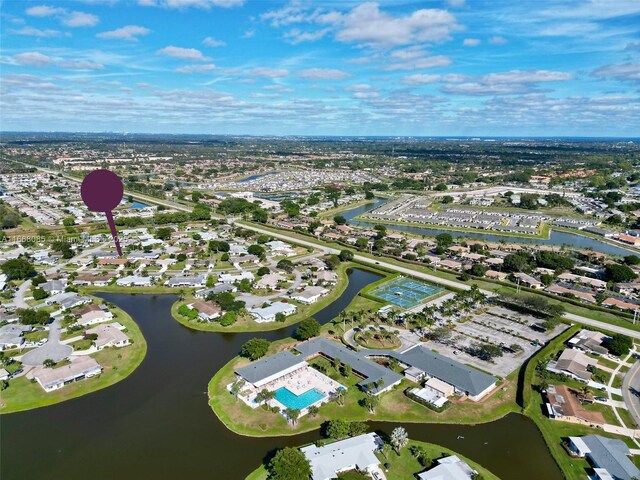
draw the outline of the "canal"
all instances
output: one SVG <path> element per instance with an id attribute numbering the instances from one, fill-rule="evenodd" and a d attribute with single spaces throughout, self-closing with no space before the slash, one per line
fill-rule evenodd
<path id="1" fill-rule="evenodd" d="M 636 252 L 592 238 L 581 235 L 552 230 L 549 239 L 515 237 L 477 232 L 465 232 L 436 228 L 429 228 L 418 226 L 391 224 L 386 224 L 389 229 L 397 230 L 415 234 L 434 237 L 442 233 L 448 233 L 455 237 L 461 237 L 481 240 L 489 242 L 500 242 L 524 244 L 541 244 L 561 246 L 565 245 L 580 249 L 587 249 L 615 256 L 626 256 Z M 351 225 L 372 226 L 383 222 L 372 222 L 361 220 L 356 220 L 355 218 L 377 208 L 390 200 L 386 198 L 375 197 L 372 202 L 340 213 Z"/>
<path id="2" fill-rule="evenodd" d="M 296 326 L 257 334 L 225 334 L 195 331 L 181 325 L 171 317 L 170 309 L 177 296 L 171 295 L 100 294 L 101 297 L 127 311 L 139 325 L 148 345 L 147 355 L 141 365 L 131 376 L 115 385 L 92 394 L 41 409 L 0 416 L 0 477 L 4 480 L 42 479 L 53 480 L 136 478 L 168 479 L 173 478 L 241 480 L 260 464 L 265 455 L 278 448 L 303 444 L 319 438 L 318 432 L 275 438 L 252 438 L 233 434 L 214 415 L 207 402 L 207 385 L 214 373 L 233 357 L 248 338 L 259 336 L 272 341 L 290 336 Z M 546 447 L 534 423 L 524 416 L 512 414 L 500 420 L 477 426 L 405 424 L 411 438 L 439 444 L 458 451 L 488 468 L 504 480 L 560 480 L 562 476 Z M 365 270 L 355 269 L 348 274 L 350 282 L 340 298 L 314 316 L 324 324 L 335 317 L 363 287 L 381 277 Z M 374 422 L 372 428 L 389 432 L 397 423 Z"/>

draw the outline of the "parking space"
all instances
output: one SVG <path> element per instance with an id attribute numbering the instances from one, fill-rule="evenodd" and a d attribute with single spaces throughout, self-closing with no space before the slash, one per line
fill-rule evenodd
<path id="1" fill-rule="evenodd" d="M 545 332 L 531 327 L 540 323 L 539 319 L 499 307 L 493 307 L 486 312 L 473 315 L 471 319 L 464 322 L 454 322 L 455 329 L 452 336 L 444 343 L 430 341 L 425 343 L 425 347 L 433 349 L 448 357 L 500 376 L 505 377 L 518 368 L 523 362 L 537 351 L 549 340 L 559 333 L 563 326 L 558 326 L 553 331 Z M 490 361 L 483 360 L 469 353 L 476 345 L 486 343 L 504 346 L 503 355 Z M 517 344 L 521 349 L 515 352 L 510 349 Z"/>

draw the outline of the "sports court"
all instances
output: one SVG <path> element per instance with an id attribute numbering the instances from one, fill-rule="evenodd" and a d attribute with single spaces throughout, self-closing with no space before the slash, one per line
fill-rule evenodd
<path id="1" fill-rule="evenodd" d="M 381 284 L 369 293 L 371 295 L 405 309 L 410 309 L 425 302 L 429 298 L 444 290 L 439 287 L 422 281 L 400 276 Z"/>

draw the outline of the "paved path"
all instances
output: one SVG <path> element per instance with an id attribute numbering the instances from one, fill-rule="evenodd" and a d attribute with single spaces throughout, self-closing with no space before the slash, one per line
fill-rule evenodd
<path id="1" fill-rule="evenodd" d="M 382 267 L 389 270 L 409 275 L 445 286 L 463 290 L 470 290 L 471 284 L 462 283 L 415 270 L 415 267 L 410 266 L 404 267 L 386 261 L 382 258 L 378 259 L 372 259 L 356 253 L 353 258 L 362 263 Z M 636 339 L 640 339 L 640 331 L 614 325 L 606 322 L 600 321 L 569 313 L 563 316 L 570 321 L 587 325 L 606 330 L 615 333 L 619 333 Z M 294 243 L 318 249 L 326 253 L 334 254 L 338 254 L 339 250 L 322 244 L 293 237 L 286 233 L 279 232 L 275 232 L 252 225 L 243 224 L 240 222 L 246 228 Z M 482 290 L 485 295 L 493 295 L 493 292 Z"/>
<path id="2" fill-rule="evenodd" d="M 42 365 L 45 359 L 50 359 L 56 362 L 68 357 L 73 351 L 72 347 L 60 344 L 61 324 L 61 319 L 59 318 L 54 320 L 50 325 L 48 340 L 44 345 L 23 355 L 22 359 L 22 363 L 29 366 L 33 366 Z"/>
<path id="3" fill-rule="evenodd" d="M 636 438 L 638 431 L 627 427 L 617 411 L 617 407 L 614 406 L 612 409 L 618 421 L 622 427 L 617 427 L 627 431 L 624 434 L 619 431 L 608 429 L 606 424 L 604 430 L 613 433 L 619 433 L 631 437 L 636 445 L 640 448 L 640 444 Z M 635 348 L 633 348 L 622 361 L 618 364 L 610 378 L 608 384 L 607 393 L 609 402 L 613 402 L 612 396 L 613 390 L 611 386 L 617 374 L 631 356 L 635 354 Z M 628 394 L 629 389 L 624 387 L 625 382 L 623 379 L 623 387 L 621 393 L 625 399 L 626 403 L 626 397 L 623 392 L 626 390 Z M 632 411 L 630 411 L 637 425 L 640 425 L 635 418 Z M 628 374 L 625 377 L 625 381 L 629 375 Z M 638 361 L 634 366 L 638 365 Z"/>
<path id="4" fill-rule="evenodd" d="M 637 425 L 640 425 L 640 375 L 638 374 L 640 371 L 640 361 L 636 361 L 629 371 L 626 374 L 623 380 L 622 393 L 626 406 Z"/>
<path id="5" fill-rule="evenodd" d="M 31 280 L 27 280 L 22 283 L 16 292 L 13 301 L 14 304 L 17 309 L 26 309 L 31 308 L 25 300 L 25 295 L 31 286 Z"/>

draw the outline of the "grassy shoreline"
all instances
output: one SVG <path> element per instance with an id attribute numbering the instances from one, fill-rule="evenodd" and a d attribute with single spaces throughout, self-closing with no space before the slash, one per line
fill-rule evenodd
<path id="1" fill-rule="evenodd" d="M 107 348 L 92 355 L 103 367 L 103 372 L 97 376 L 73 383 L 53 392 L 45 392 L 38 384 L 27 379 L 23 376 L 10 381 L 10 385 L 1 395 L 0 414 L 8 414 L 48 406 L 95 392 L 125 379 L 135 371 L 145 358 L 147 349 L 147 344 L 138 326 L 128 313 L 117 307 L 111 308 L 114 314 L 114 321 L 119 322 L 125 326 L 132 345 L 120 348 Z"/>

